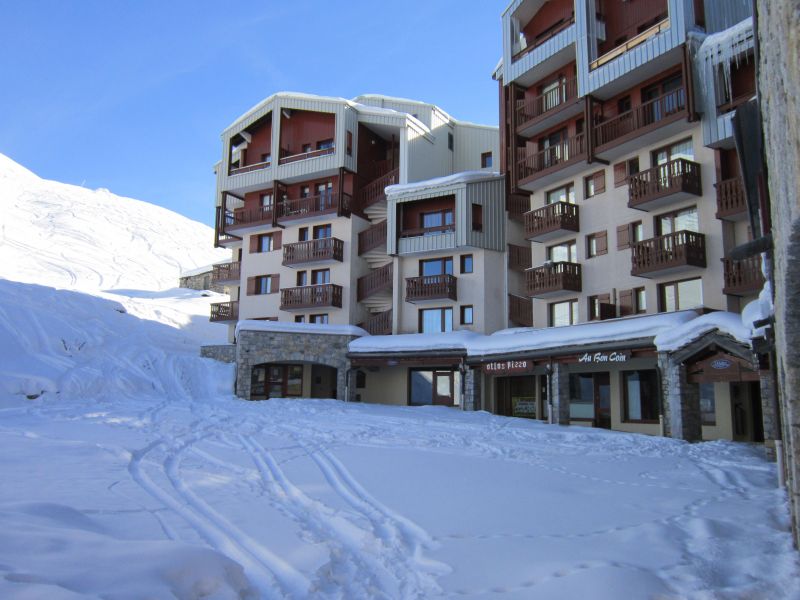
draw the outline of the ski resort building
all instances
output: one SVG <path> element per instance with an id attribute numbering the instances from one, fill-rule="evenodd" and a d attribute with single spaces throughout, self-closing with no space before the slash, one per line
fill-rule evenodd
<path id="1" fill-rule="evenodd" d="M 223 160 L 218 166 L 217 242 L 234 253 L 227 280 L 238 282 L 237 300 L 214 307 L 211 320 L 227 320 L 237 344 L 237 393 L 243 397 L 330 395 L 341 399 L 409 405 L 438 404 L 572 424 L 695 439 L 774 440 L 773 382 L 750 341 L 752 318 L 764 281 L 759 257 L 734 261 L 731 250 L 752 238 L 732 130 L 733 109 L 754 94 L 753 31 L 750 2 L 705 3 L 698 0 L 514 0 L 502 14 L 503 56 L 494 73 L 500 92 L 500 130 L 457 122 L 433 105 L 373 96 L 345 100 L 279 93 L 253 109 L 223 133 Z"/>

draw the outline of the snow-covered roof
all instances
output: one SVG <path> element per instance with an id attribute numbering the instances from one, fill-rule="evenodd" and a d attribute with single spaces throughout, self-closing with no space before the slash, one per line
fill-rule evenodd
<path id="1" fill-rule="evenodd" d="M 453 332 L 430 334 L 410 334 L 367 336 L 350 342 L 349 348 L 351 353 L 379 353 L 439 351 L 466 351 L 470 342 L 486 336 L 470 331 L 453 331 Z"/>
<path id="2" fill-rule="evenodd" d="M 673 328 L 669 328 L 658 334 L 654 340 L 657 350 L 669 352 L 676 350 L 685 346 L 706 334 L 715 331 L 729 335 L 744 345 L 750 345 L 751 329 L 743 323 L 741 314 L 719 311 L 703 315 Z"/>
<path id="3" fill-rule="evenodd" d="M 476 170 L 474 171 L 465 171 L 454 174 L 406 184 L 399 184 L 388 186 L 384 189 L 387 195 L 396 195 L 412 193 L 418 193 L 427 190 L 454 185 L 502 178 L 501 174 L 497 172 L 483 171 Z"/>
<path id="4" fill-rule="evenodd" d="M 193 269 L 183 270 L 180 273 L 180 277 L 186 277 L 198 275 L 213 271 L 213 265 L 209 264 L 204 266 L 198 267 Z"/>
<path id="5" fill-rule="evenodd" d="M 499 60 L 492 73 L 493 80 L 500 80 L 503 76 L 503 60 L 502 56 Z"/>
<path id="6" fill-rule="evenodd" d="M 369 336 L 368 332 L 359 327 L 351 325 L 339 325 L 308 323 L 280 322 L 272 321 L 250 320 L 242 320 L 237 323 L 236 330 L 236 336 L 241 331 L 260 331 L 290 333 L 308 333 L 329 335 Z"/>

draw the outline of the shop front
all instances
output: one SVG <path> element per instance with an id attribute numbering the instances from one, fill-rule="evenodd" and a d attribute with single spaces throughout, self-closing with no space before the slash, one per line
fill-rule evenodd
<path id="1" fill-rule="evenodd" d="M 498 415 L 533 419 L 546 419 L 546 378 L 542 366 L 538 368 L 539 374 L 535 373 L 536 369 L 534 361 L 529 359 L 493 361 L 481 364 L 481 372 L 489 383 L 489 388 L 486 394 L 486 408 Z"/>

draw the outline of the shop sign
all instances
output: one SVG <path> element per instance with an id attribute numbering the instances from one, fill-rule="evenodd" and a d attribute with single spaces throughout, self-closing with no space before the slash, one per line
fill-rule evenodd
<path id="1" fill-rule="evenodd" d="M 625 362 L 630 358 L 631 354 L 629 351 L 614 351 L 612 352 L 606 352 L 586 353 L 578 357 L 578 363 L 608 363 Z"/>
<path id="2" fill-rule="evenodd" d="M 497 361 L 483 364 L 482 369 L 484 373 L 492 375 L 498 375 L 514 373 L 522 373 L 531 371 L 533 367 L 533 361 L 529 360 L 509 360 L 507 361 Z"/>
<path id="3" fill-rule="evenodd" d="M 720 370 L 724 370 L 730 368 L 733 364 L 733 362 L 727 359 L 716 359 L 711 362 L 710 365 L 713 369 Z"/>

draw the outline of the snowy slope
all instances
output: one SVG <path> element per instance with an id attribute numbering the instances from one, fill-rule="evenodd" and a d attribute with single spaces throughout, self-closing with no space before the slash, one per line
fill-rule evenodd
<path id="1" fill-rule="evenodd" d="M 8 279 L 63 288 L 90 290 L 123 288 L 159 290 L 176 286 L 180 272 L 229 258 L 229 252 L 213 248 L 213 229 L 153 204 L 114 195 L 106 190 L 93 190 L 42 179 L 0 153 L 0 276 Z"/>

